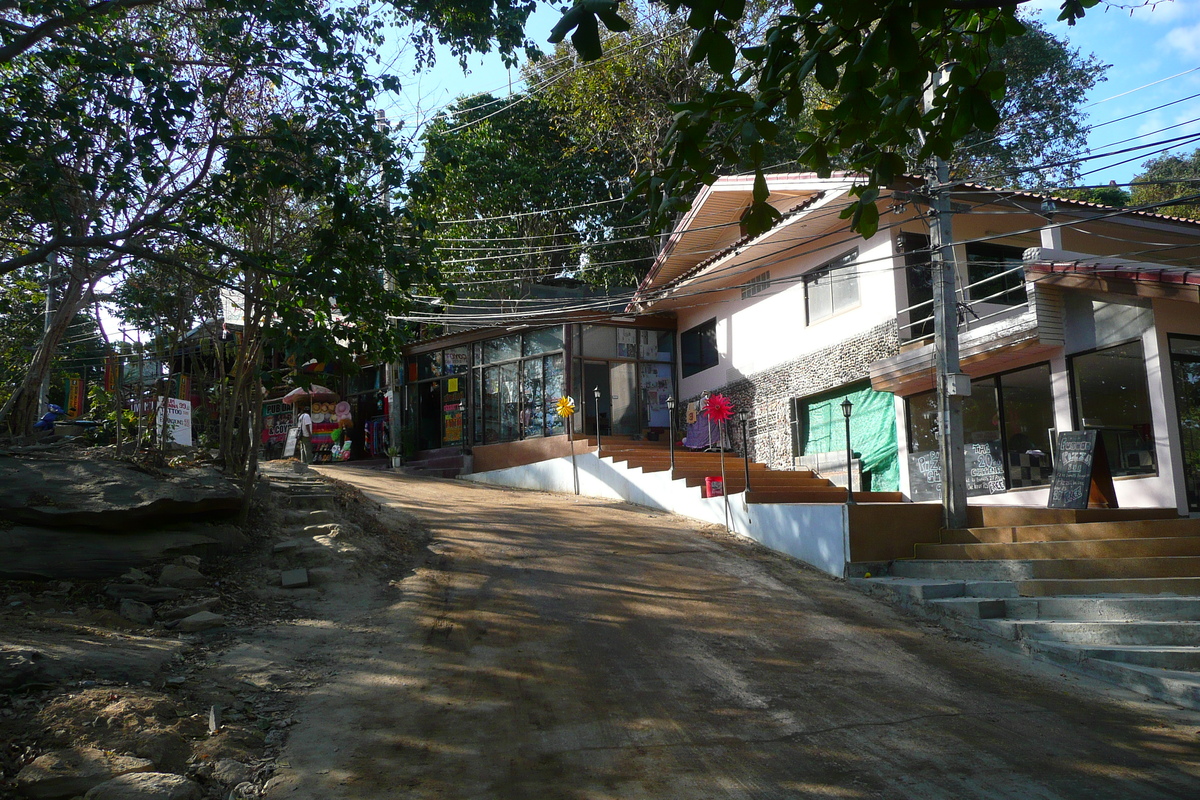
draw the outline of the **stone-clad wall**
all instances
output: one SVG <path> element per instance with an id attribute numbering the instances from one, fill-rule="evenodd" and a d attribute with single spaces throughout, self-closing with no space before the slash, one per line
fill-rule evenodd
<path id="1" fill-rule="evenodd" d="M 793 469 L 789 400 L 793 398 L 818 394 L 868 377 L 870 363 L 896 355 L 899 351 L 898 323 L 891 321 L 833 346 L 711 390 L 729 397 L 737 410 L 750 409 L 752 414 L 750 457 L 778 469 Z M 729 441 L 739 452 L 743 451 L 739 426 L 735 420 L 729 423 Z M 691 397 L 681 404 L 698 401 L 700 397 Z"/>

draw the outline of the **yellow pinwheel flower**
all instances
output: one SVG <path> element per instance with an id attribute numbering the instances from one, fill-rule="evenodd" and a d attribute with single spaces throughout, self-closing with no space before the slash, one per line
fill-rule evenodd
<path id="1" fill-rule="evenodd" d="M 563 396 L 557 401 L 556 410 L 556 414 L 560 417 L 567 418 L 573 415 L 576 411 L 574 400 L 569 396 Z"/>

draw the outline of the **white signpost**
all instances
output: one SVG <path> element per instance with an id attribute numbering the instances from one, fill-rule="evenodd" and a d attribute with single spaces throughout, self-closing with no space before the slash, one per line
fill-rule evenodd
<path id="1" fill-rule="evenodd" d="M 176 444 L 187 446 L 192 446 L 192 410 L 190 401 L 174 398 L 166 398 L 167 426 L 167 437 Z M 158 430 L 162 430 L 163 420 L 163 411 L 162 398 L 159 399 L 156 417 L 156 425 Z"/>

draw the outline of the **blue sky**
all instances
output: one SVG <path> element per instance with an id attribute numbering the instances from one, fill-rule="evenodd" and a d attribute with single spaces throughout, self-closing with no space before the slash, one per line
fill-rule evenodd
<path id="1" fill-rule="evenodd" d="M 1153 5 L 1139 5 L 1134 8 L 1098 5 L 1074 28 L 1056 21 L 1058 6 L 1050 0 L 1036 0 L 1024 7 L 1041 18 L 1050 30 L 1087 54 L 1094 53 L 1112 67 L 1090 96 L 1087 111 L 1091 123 L 1098 126 L 1089 138 L 1094 154 L 1200 132 L 1200 97 L 1147 113 L 1148 109 L 1200 93 L 1200 0 L 1164 0 Z M 509 75 L 496 55 L 470 57 L 468 75 L 463 74 L 454 58 L 443 54 L 433 70 L 406 83 L 404 98 L 389 108 L 389 114 L 409 122 L 426 118 L 461 95 L 488 92 L 500 96 L 507 94 Z M 1127 183 L 1158 148 L 1143 150 L 1089 161 L 1082 167 L 1084 184 Z M 546 39 L 560 12 L 548 5 L 534 15 L 527 34 L 549 51 Z M 1176 149 L 1190 154 L 1200 143 L 1187 143 Z M 520 89 L 518 70 L 511 72 L 514 89 Z M 1138 115 L 1121 122 L 1111 121 L 1133 114 Z M 1142 137 L 1132 141 L 1113 144 L 1134 137 Z"/>

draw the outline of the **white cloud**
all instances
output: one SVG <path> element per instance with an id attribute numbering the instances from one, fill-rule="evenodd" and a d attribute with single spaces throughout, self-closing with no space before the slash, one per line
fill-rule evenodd
<path id="1" fill-rule="evenodd" d="M 1162 39 L 1168 47 L 1187 57 L 1192 58 L 1200 57 L 1200 22 L 1191 26 L 1177 27 L 1173 29 Z"/>

